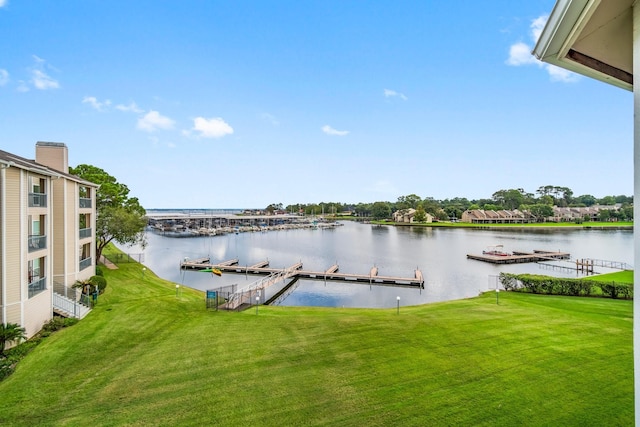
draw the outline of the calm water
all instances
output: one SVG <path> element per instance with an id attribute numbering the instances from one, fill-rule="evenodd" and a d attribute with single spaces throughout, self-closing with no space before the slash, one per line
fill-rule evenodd
<path id="1" fill-rule="evenodd" d="M 241 265 L 251 265 L 268 259 L 273 268 L 284 268 L 301 261 L 305 270 L 323 271 L 335 263 L 339 264 L 341 272 L 367 274 L 373 265 L 377 266 L 380 275 L 412 277 L 416 267 L 422 271 L 425 279 L 424 290 L 349 283 L 300 280 L 300 285 L 280 304 L 294 306 L 364 307 L 395 307 L 400 295 L 400 306 L 473 297 L 495 286 L 494 276 L 502 272 L 547 274 L 574 278 L 577 273 L 547 269 L 537 264 L 523 264 L 500 266 L 467 259 L 466 253 L 480 254 L 488 246 L 502 244 L 505 251 L 531 251 L 535 249 L 569 252 L 573 259 L 590 258 L 624 262 L 631 265 L 633 261 L 633 232 L 617 230 L 505 231 L 383 226 L 345 222 L 344 226 L 333 229 L 293 230 L 232 234 L 211 237 L 171 238 L 148 232 L 149 243 L 144 252 L 144 264 L 161 277 L 202 291 L 236 283 L 239 289 L 258 280 L 261 276 L 226 273 L 221 277 L 194 271 L 180 271 L 179 264 L 185 257 L 194 258 L 209 256 L 213 263 L 238 258 Z M 137 253 L 141 249 L 124 247 L 125 252 Z M 279 288 L 267 290 L 267 297 L 273 295 Z M 609 272 L 602 268 L 595 268 L 601 272 Z M 559 265 L 572 265 L 566 261 Z"/>

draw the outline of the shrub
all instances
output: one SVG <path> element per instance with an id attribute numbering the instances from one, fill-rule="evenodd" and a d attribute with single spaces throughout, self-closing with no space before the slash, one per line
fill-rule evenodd
<path id="1" fill-rule="evenodd" d="M 98 292 L 99 294 L 103 294 L 105 289 L 106 289 L 107 283 L 106 279 L 102 276 L 97 275 L 90 277 L 90 280 L 91 284 L 98 288 Z"/>

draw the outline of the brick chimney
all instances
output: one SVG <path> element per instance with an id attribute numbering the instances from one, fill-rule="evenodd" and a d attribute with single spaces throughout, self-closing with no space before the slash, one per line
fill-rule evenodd
<path id="1" fill-rule="evenodd" d="M 68 151 L 67 147 L 64 143 L 52 142 L 44 142 L 38 141 L 36 144 L 36 156 L 35 161 L 38 163 L 58 171 L 65 173 L 69 173 L 68 156 Z"/>

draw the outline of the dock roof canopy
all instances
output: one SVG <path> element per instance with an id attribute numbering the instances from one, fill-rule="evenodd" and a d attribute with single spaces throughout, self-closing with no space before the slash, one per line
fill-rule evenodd
<path id="1" fill-rule="evenodd" d="M 540 60 L 607 83 L 629 90 L 633 90 L 633 14 L 632 5 L 635 0 L 558 0 L 555 5 L 533 51 L 534 55 Z"/>

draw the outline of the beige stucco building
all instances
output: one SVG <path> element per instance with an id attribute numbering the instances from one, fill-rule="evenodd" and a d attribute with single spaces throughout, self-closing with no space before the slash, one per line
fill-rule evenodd
<path id="1" fill-rule="evenodd" d="M 55 311 L 68 316 L 82 317 L 87 311 L 86 307 L 78 305 L 75 289 L 70 288 L 78 280 L 87 279 L 95 274 L 95 193 L 98 186 L 68 173 L 68 152 L 64 143 L 37 142 L 35 161 L 0 150 L 0 323 L 17 323 L 26 329 L 26 336 L 31 337 L 41 329 L 44 323 L 51 319 Z"/>

